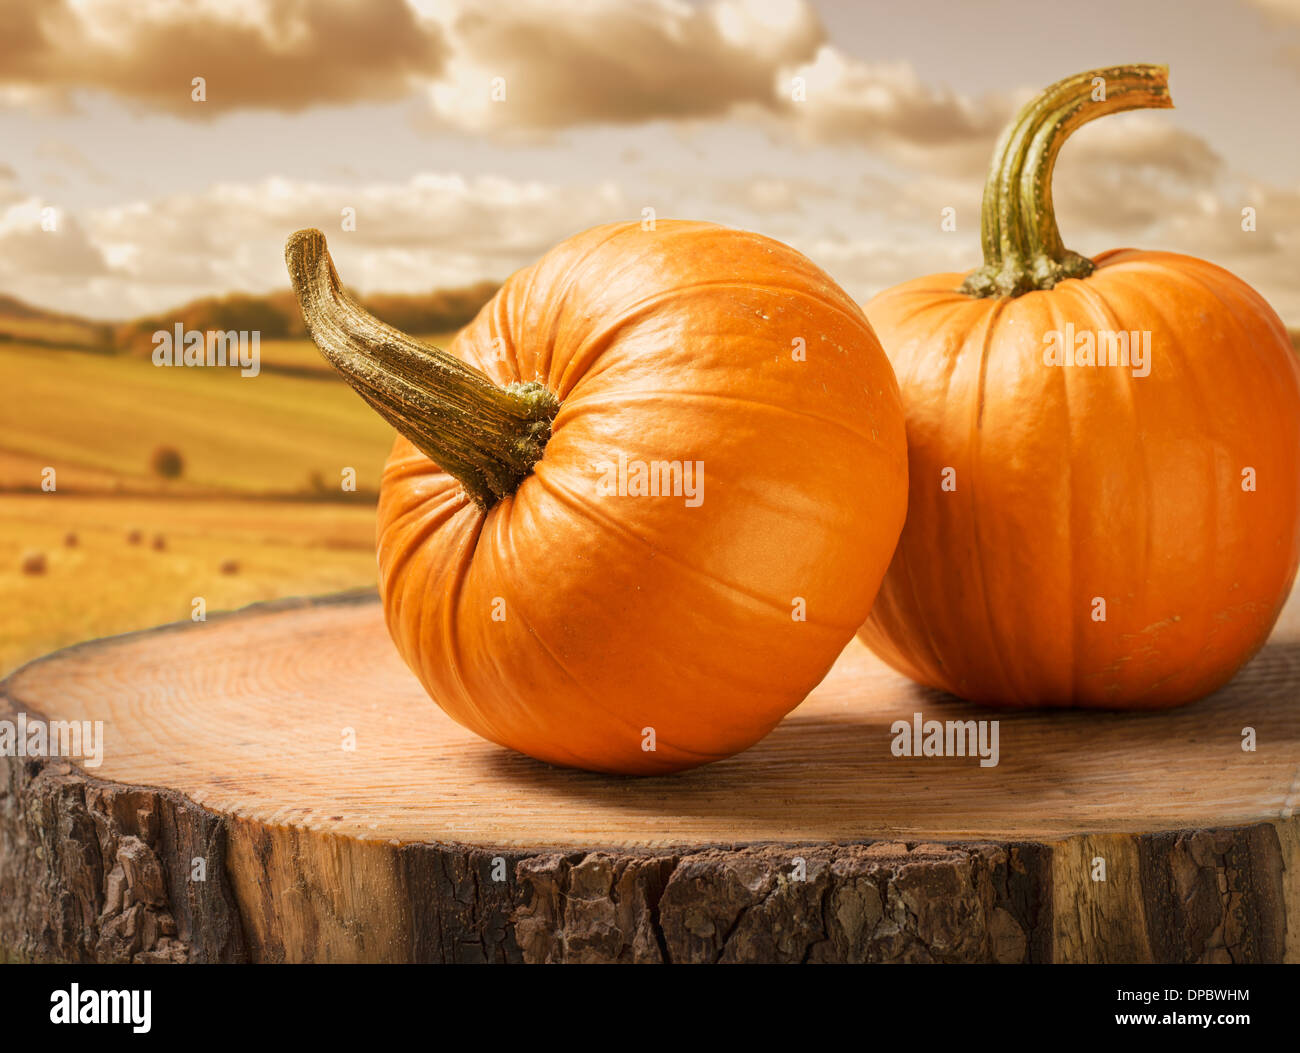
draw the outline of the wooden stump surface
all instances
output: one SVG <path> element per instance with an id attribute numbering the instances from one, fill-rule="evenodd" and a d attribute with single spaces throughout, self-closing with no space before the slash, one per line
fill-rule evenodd
<path id="1" fill-rule="evenodd" d="M 23 667 L 0 686 L 0 716 L 105 722 L 104 762 L 91 770 L 56 759 L 0 758 L 0 890 L 0 951 L 15 957 L 81 960 L 1121 960 L 1300 960 L 1300 604 L 1294 594 L 1269 645 L 1224 691 L 1181 710 L 1133 714 L 991 711 L 912 685 L 853 642 L 818 689 L 765 740 L 744 754 L 692 772 L 659 778 L 616 778 L 550 767 L 483 741 L 442 715 L 395 654 L 373 593 L 269 605 L 74 647 Z M 919 712 L 928 720 L 999 720 L 999 764 L 983 768 L 974 757 L 896 758 L 890 725 Z M 1244 728 L 1254 728 L 1257 750 L 1242 750 Z"/>

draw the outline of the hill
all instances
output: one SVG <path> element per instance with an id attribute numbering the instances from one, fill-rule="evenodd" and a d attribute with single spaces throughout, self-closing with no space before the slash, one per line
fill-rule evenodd
<path id="1" fill-rule="evenodd" d="M 114 349 L 132 354 L 151 354 L 154 333 L 161 330 L 171 331 L 178 322 L 188 330 L 209 330 L 260 332 L 264 346 L 267 341 L 303 340 L 308 338 L 294 294 L 288 289 L 265 295 L 234 294 L 196 300 L 175 309 L 118 326 L 114 335 Z M 443 289 L 421 294 L 379 294 L 354 297 L 372 314 L 404 332 L 413 334 L 456 331 L 469 322 L 499 287 L 495 282 L 483 282 L 459 288 Z"/>
<path id="2" fill-rule="evenodd" d="M 73 315 L 34 307 L 14 297 L 0 294 L 0 344 L 7 343 L 108 353 L 151 354 L 154 332 L 173 329 L 179 322 L 186 330 L 259 331 L 262 342 L 303 341 L 307 336 L 294 294 L 287 289 L 260 295 L 241 293 L 204 298 L 125 323 L 96 322 Z M 414 334 L 454 332 L 469 322 L 500 286 L 493 282 L 481 282 L 461 287 L 416 294 L 379 294 L 355 297 L 370 313 L 405 332 Z"/>
<path id="3" fill-rule="evenodd" d="M 34 307 L 10 296 L 0 294 L 0 343 L 17 342 L 54 347 L 70 347 L 84 350 L 103 351 L 111 349 L 116 327 L 111 323 L 94 322 L 72 315 Z"/>

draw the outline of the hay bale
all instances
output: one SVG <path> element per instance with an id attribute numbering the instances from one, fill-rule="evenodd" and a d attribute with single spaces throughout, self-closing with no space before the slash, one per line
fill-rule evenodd
<path id="1" fill-rule="evenodd" d="M 127 535 L 127 543 L 133 545 L 138 545 L 142 543 L 143 539 L 143 531 L 137 528 L 129 531 Z"/>
<path id="2" fill-rule="evenodd" d="M 41 551 L 29 551 L 23 554 L 21 561 L 21 572 L 25 575 L 37 576 L 45 574 L 48 568 L 46 554 Z"/>
<path id="3" fill-rule="evenodd" d="M 156 551 L 163 551 L 166 549 L 167 545 L 165 537 L 161 534 L 155 534 L 152 541 L 152 548 Z"/>
<path id="4" fill-rule="evenodd" d="M 219 566 L 220 573 L 224 575 L 233 575 L 238 573 L 240 569 L 239 561 L 235 559 L 229 558 L 222 561 Z"/>

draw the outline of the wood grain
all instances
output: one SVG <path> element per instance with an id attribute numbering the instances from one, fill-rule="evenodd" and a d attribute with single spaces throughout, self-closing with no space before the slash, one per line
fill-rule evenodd
<path id="1" fill-rule="evenodd" d="M 1300 770 L 1300 607 L 1294 594 L 1268 646 L 1225 690 L 1181 710 L 1136 714 L 987 711 L 910 684 L 854 642 L 810 698 L 765 740 L 741 756 L 671 778 L 617 778 L 549 767 L 485 742 L 446 719 L 396 657 L 372 594 L 271 605 L 74 647 L 22 668 L 0 686 L 0 709 L 53 719 L 105 721 L 103 766 L 87 771 L 57 760 L 0 758 L 0 882 L 24 891 L 0 911 L 0 946 L 19 957 L 209 960 L 1296 960 L 1300 894 L 1296 792 Z M 975 758 L 901 758 L 891 754 L 891 724 L 921 711 L 928 720 L 1000 720 L 1000 763 L 982 768 Z M 119 895 L 134 853 L 160 875 L 137 897 Z M 130 937 L 103 934 L 117 912 L 139 907 Z M 73 885 L 83 921 L 48 919 Z M 51 845 L 62 838 L 93 860 L 51 859 Z M 186 878 L 194 857 L 208 862 L 206 890 Z M 1242 751 L 1242 728 L 1255 728 L 1258 750 Z"/>

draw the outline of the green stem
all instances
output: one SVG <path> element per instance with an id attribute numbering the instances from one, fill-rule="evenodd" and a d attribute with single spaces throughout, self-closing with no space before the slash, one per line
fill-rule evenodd
<path id="1" fill-rule="evenodd" d="M 401 434 L 461 483 L 471 498 L 484 510 L 515 491 L 542 455 L 560 402 L 542 384 L 531 382 L 498 386 L 489 377 L 446 352 L 425 346 L 369 315 L 344 292 L 320 230 L 302 230 L 289 237 L 285 258 L 309 333 L 319 349 L 350 385 Z"/>
<path id="2" fill-rule="evenodd" d="M 967 277 L 960 291 L 975 297 L 1015 297 L 1031 291 L 1050 289 L 1063 279 L 1087 277 L 1095 269 L 1092 261 L 1064 247 L 1055 216 L 1051 187 L 1056 158 L 1064 142 L 1080 126 L 1107 114 L 1142 108 L 1172 108 L 1165 65 L 1129 65 L 1087 71 L 1053 84 L 1028 103 L 1003 132 L 995 149 L 984 191 L 980 229 L 985 264 Z"/>

